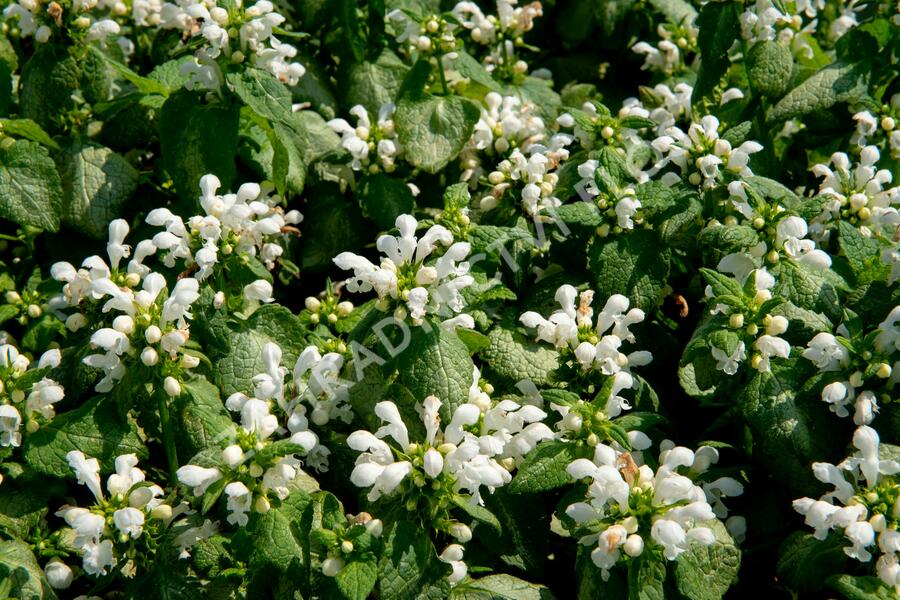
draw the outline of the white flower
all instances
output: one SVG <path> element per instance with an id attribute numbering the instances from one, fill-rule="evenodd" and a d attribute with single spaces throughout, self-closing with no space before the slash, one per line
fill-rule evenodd
<path id="1" fill-rule="evenodd" d="M 849 353 L 846 347 L 839 343 L 833 334 L 822 332 L 815 335 L 807 344 L 808 348 L 802 352 L 803 357 L 813 362 L 820 371 L 827 372 L 840 370 L 848 365 L 849 357 Z"/>
<path id="2" fill-rule="evenodd" d="M 227 509 L 229 512 L 227 519 L 228 522 L 240 526 L 245 526 L 249 520 L 247 514 L 251 507 L 252 499 L 252 495 L 249 489 L 241 482 L 231 482 L 225 486 L 224 491 L 227 497 Z"/>
<path id="3" fill-rule="evenodd" d="M 759 353 L 760 359 L 756 365 L 757 370 L 761 372 L 770 372 L 770 360 L 772 357 L 789 358 L 791 347 L 787 341 L 781 338 L 764 334 L 755 341 L 753 347 Z"/>
<path id="4" fill-rule="evenodd" d="M 831 257 L 822 250 L 817 249 L 814 241 L 805 239 L 808 232 L 807 222 L 798 216 L 790 216 L 781 220 L 776 227 L 775 247 L 783 251 L 786 256 L 795 260 L 799 263 L 815 269 L 823 269 L 831 266 Z"/>
<path id="5" fill-rule="evenodd" d="M 82 452 L 74 450 L 66 453 L 66 460 L 75 473 L 78 483 L 86 485 L 98 501 L 103 499 L 99 473 L 100 467 L 98 460 L 95 458 L 86 458 Z"/>
<path id="6" fill-rule="evenodd" d="M 467 566 L 463 559 L 464 548 L 458 544 L 451 544 L 445 548 L 439 556 L 440 560 L 450 565 L 452 571 L 448 576 L 448 580 L 452 586 L 464 579 L 467 573 Z"/>
<path id="7" fill-rule="evenodd" d="M 144 512 L 132 507 L 128 507 L 117 510 L 113 515 L 114 524 L 119 531 L 128 535 L 132 538 L 136 538 L 140 536 L 143 530 L 143 526 L 145 519 Z"/>
<path id="8" fill-rule="evenodd" d="M 206 468 L 194 465 L 186 465 L 179 468 L 176 473 L 179 482 L 192 488 L 193 496 L 202 496 L 211 485 L 222 478 L 222 474 L 217 468 Z"/>
<path id="9" fill-rule="evenodd" d="M 710 348 L 712 356 L 717 362 L 717 369 L 722 371 L 729 375 L 733 375 L 737 373 L 740 361 L 746 358 L 746 355 L 744 342 L 739 342 L 734 350 L 730 355 L 720 348 L 713 346 Z"/>
<path id="10" fill-rule="evenodd" d="M 113 542 L 107 538 L 97 543 L 88 543 L 82 547 L 83 557 L 83 567 L 86 573 L 93 576 L 106 575 L 109 569 L 115 565 L 116 560 L 113 554 Z"/>
<path id="11" fill-rule="evenodd" d="M 8 446 L 17 447 L 21 445 L 22 439 L 22 435 L 19 431 L 21 423 L 21 417 L 19 412 L 14 406 L 7 404 L 0 404 L 0 446 Z"/>
<path id="12" fill-rule="evenodd" d="M 246 301 L 257 301 L 265 303 L 269 303 L 275 301 L 272 296 L 273 290 L 272 284 L 265 280 L 259 279 L 243 287 L 243 295 Z"/>

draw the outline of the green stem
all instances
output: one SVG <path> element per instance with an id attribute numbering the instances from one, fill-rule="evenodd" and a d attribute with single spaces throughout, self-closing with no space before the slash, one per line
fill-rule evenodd
<path id="1" fill-rule="evenodd" d="M 179 465 L 177 455 L 174 438 L 172 434 L 170 418 L 169 414 L 167 394 L 161 390 L 157 391 L 160 421 L 167 458 L 170 475 L 170 482 L 177 483 L 176 473 Z"/>
<path id="2" fill-rule="evenodd" d="M 446 79 L 442 59 L 442 55 L 437 55 L 438 68 L 441 83 L 444 95 L 450 95 L 449 90 Z"/>

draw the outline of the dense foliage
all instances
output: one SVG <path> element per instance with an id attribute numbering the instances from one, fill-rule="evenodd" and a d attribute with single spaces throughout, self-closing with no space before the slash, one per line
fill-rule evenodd
<path id="1" fill-rule="evenodd" d="M 885 599 L 900 595 L 900 289 L 900 2 L 857 0 L 574 0 L 473 2 L 446 0 L 3 0 L 0 43 L 0 377 L 0 598 L 260 598 L 517 600 L 759 597 Z"/>

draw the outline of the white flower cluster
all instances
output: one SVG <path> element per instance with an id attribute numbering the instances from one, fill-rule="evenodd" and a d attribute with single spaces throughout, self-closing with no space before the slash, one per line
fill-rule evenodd
<path id="1" fill-rule="evenodd" d="M 752 345 L 753 351 L 751 366 L 761 372 L 771 372 L 771 358 L 789 358 L 792 346 L 784 339 L 779 336 L 787 331 L 789 324 L 787 317 L 779 315 L 764 314 L 761 320 L 753 319 L 760 307 L 772 298 L 771 290 L 775 284 L 775 279 L 766 269 L 762 268 L 738 274 L 738 282 L 743 286 L 746 280 L 752 276 L 754 283 L 755 295 L 751 300 L 750 305 L 744 309 L 731 305 L 716 302 L 710 313 L 729 316 L 728 327 L 738 335 L 738 341 L 734 349 L 721 348 L 710 343 L 711 356 L 717 361 L 716 368 L 728 375 L 736 374 L 742 361 L 747 357 L 746 351 L 748 343 Z M 719 271 L 729 271 L 729 262 L 724 259 L 719 266 Z M 707 286 L 705 294 L 708 299 L 716 299 L 711 286 Z"/>
<path id="2" fill-rule="evenodd" d="M 242 63 L 248 56 L 254 65 L 270 72 L 287 85 L 295 86 L 305 72 L 305 67 L 293 60 L 298 53 L 295 47 L 279 40 L 275 35 L 277 28 L 285 21 L 285 17 L 276 11 L 273 3 L 268 0 L 259 0 L 246 8 L 241 0 L 220 7 L 215 0 L 177 0 L 173 2 L 158 3 L 152 1 L 141 4 L 143 9 L 150 9 L 144 20 L 162 29 L 180 30 L 186 38 L 202 39 L 203 44 L 195 53 L 194 60 L 185 64 L 181 71 L 191 78 L 185 87 L 192 89 L 218 90 L 224 82 L 222 70 L 216 59 L 222 56 L 234 63 Z M 239 40 L 239 44 L 234 44 L 232 40 Z"/>
<path id="3" fill-rule="evenodd" d="M 240 415 L 240 431 L 235 442 L 223 449 L 221 455 L 221 467 L 206 467 L 189 464 L 178 468 L 177 477 L 181 483 L 191 488 L 194 496 L 202 497 L 210 486 L 221 480 L 225 479 L 224 493 L 227 498 L 228 522 L 240 526 L 247 525 L 250 510 L 265 514 L 270 508 L 269 495 L 283 501 L 291 492 L 291 484 L 301 473 L 302 460 L 294 455 L 302 451 L 308 461 L 325 461 L 328 451 L 319 444 L 318 437 L 309 429 L 304 407 L 297 400 L 288 402 L 285 393 L 285 368 L 281 366 L 282 351 L 275 343 L 266 343 L 261 352 L 266 371 L 254 377 L 255 390 L 253 398 L 239 392 L 228 397 L 225 404 L 228 409 Z M 287 454 L 272 456 L 266 454 L 266 448 L 276 441 L 272 436 L 276 433 L 280 435 L 288 434 L 289 441 L 294 445 Z M 270 400 L 288 414 L 286 427 L 282 427 L 277 416 L 271 413 Z M 266 457 L 261 461 L 256 460 L 260 456 Z"/>
<path id="4" fill-rule="evenodd" d="M 634 188 L 629 186 L 621 189 L 617 195 L 609 194 L 601 194 L 595 179 L 599 162 L 594 159 L 590 159 L 578 166 L 577 173 L 587 184 L 584 190 L 594 198 L 597 198 L 596 203 L 602 214 L 613 218 L 614 229 L 606 222 L 598 228 L 597 232 L 600 237 L 606 237 L 611 230 L 617 233 L 626 230 L 634 230 L 635 222 L 634 218 L 642 207 L 642 203 L 636 196 Z"/>
<path id="5" fill-rule="evenodd" d="M 833 153 L 828 164 L 817 164 L 812 167 L 812 172 L 823 179 L 818 193 L 828 199 L 823 212 L 813 220 L 819 233 L 824 225 L 844 219 L 856 225 L 865 236 L 883 235 L 891 240 L 900 224 L 900 214 L 897 207 L 900 203 L 900 186 L 888 187 L 894 177 L 889 169 L 876 169 L 881 154 L 876 146 L 866 146 L 861 149 L 859 162 L 853 169 L 847 153 L 839 152 Z"/>
<path id="6" fill-rule="evenodd" d="M 854 424 L 867 425 L 871 423 L 879 409 L 877 388 L 884 383 L 890 386 L 900 381 L 900 306 L 896 306 L 878 326 L 871 350 L 863 351 L 860 357 L 855 350 L 852 354 L 848 347 L 853 347 L 849 333 L 843 324 L 837 328 L 838 337 L 828 332 L 820 332 L 809 341 L 802 355 L 816 365 L 820 372 L 836 373 L 837 379 L 822 388 L 821 398 L 838 417 L 846 417 L 850 415 L 848 407 L 854 407 Z M 868 356 L 868 360 L 861 357 Z"/>
<path id="7" fill-rule="evenodd" d="M 821 462 L 812 464 L 813 473 L 819 481 L 835 487 L 817 500 L 807 497 L 795 500 L 793 504 L 796 511 L 805 517 L 805 523 L 814 529 L 816 538 L 823 541 L 832 530 L 840 531 L 850 544 L 843 549 L 848 556 L 862 562 L 871 562 L 874 551 L 881 554 L 874 565 L 879 578 L 900 595 L 900 529 L 897 518 L 900 513 L 900 486 L 895 476 L 900 470 L 900 464 L 893 460 L 883 460 L 879 454 L 880 435 L 869 426 L 860 426 L 854 433 L 853 444 L 858 451 L 837 465 Z"/>
<path id="8" fill-rule="evenodd" d="M 62 358 L 59 349 L 46 351 L 36 363 L 32 362 L 14 346 L 10 344 L 1 344 L 0 349 L 0 447 L 17 447 L 21 445 L 23 436 L 21 431 L 23 423 L 27 432 L 32 433 L 38 429 L 42 420 L 49 420 L 55 415 L 54 404 L 62 400 L 65 394 L 63 387 L 55 381 L 47 377 L 43 377 L 38 381 L 21 385 L 18 380 L 30 369 L 43 370 L 58 367 Z"/>
<path id="9" fill-rule="evenodd" d="M 882 107 L 881 114 L 877 115 L 867 110 L 856 113 L 853 117 L 857 124 L 856 130 L 851 138 L 851 143 L 858 145 L 861 150 L 871 143 L 877 145 L 883 140 L 886 142 L 886 148 L 893 159 L 900 160 L 900 123 L 897 122 L 900 115 L 900 93 L 891 96 L 890 105 Z"/>
<path id="10" fill-rule="evenodd" d="M 754 4 L 748 5 L 740 17 L 742 37 L 750 44 L 761 41 L 776 41 L 788 45 L 794 54 L 809 59 L 813 58 L 814 52 L 809 40 L 816 31 L 818 11 L 825 7 L 824 0 L 803 0 L 794 3 L 796 13 L 788 12 L 785 3 L 776 3 L 771 0 L 757 0 Z"/>
<path id="11" fill-rule="evenodd" d="M 660 39 L 655 46 L 645 41 L 638 42 L 631 48 L 635 53 L 644 55 L 644 62 L 642 69 L 669 75 L 685 71 L 687 67 L 684 53 L 688 51 L 696 51 L 696 40 L 700 29 L 692 23 L 686 23 L 678 25 L 662 24 L 657 26 L 657 33 Z"/>
<path id="12" fill-rule="evenodd" d="M 393 102 L 380 106 L 374 128 L 366 108 L 359 104 L 350 109 L 350 115 L 356 117 L 357 123 L 354 128 L 346 119 L 337 118 L 328 121 L 328 126 L 342 137 L 341 145 L 351 155 L 351 170 L 376 173 L 382 170 L 388 174 L 396 170 L 396 161 L 402 151 L 392 119 L 395 108 Z"/>
<path id="13" fill-rule="evenodd" d="M 514 195 L 526 213 L 535 220 L 552 221 L 556 209 L 561 205 L 561 201 L 556 195 L 556 188 L 559 178 L 557 171 L 570 154 L 567 147 L 573 140 L 571 135 L 560 133 L 552 136 L 546 144 L 534 143 L 529 145 L 524 153 L 520 148 L 514 148 L 507 158 L 501 160 L 488 176 L 488 181 L 492 186 L 488 195 L 481 198 L 479 205 L 482 212 L 494 209 L 508 190 L 514 190 Z"/>
<path id="14" fill-rule="evenodd" d="M 645 313 L 639 308 L 629 308 L 630 302 L 625 296 L 618 294 L 611 296 L 597 316 L 596 326 L 593 321 L 593 291 L 587 290 L 579 294 L 573 286 L 566 284 L 557 289 L 555 298 L 562 308 L 546 318 L 531 310 L 521 315 L 520 320 L 526 327 L 537 330 L 537 340 L 551 343 L 558 349 L 570 349 L 582 370 L 596 370 L 605 375 L 615 375 L 620 372 L 628 372 L 631 367 L 648 365 L 652 360 L 652 354 L 647 351 L 633 351 L 626 355 L 619 350 L 624 342 L 635 343 L 635 337 L 629 327 L 644 321 Z"/>
<path id="15" fill-rule="evenodd" d="M 104 497 L 100 476 L 100 466 L 97 458 L 88 458 L 81 451 L 74 450 L 65 455 L 79 482 L 90 490 L 97 502 L 89 508 L 65 505 L 57 513 L 74 531 L 74 544 L 82 558 L 82 567 L 87 574 L 93 576 L 107 575 L 114 566 L 126 577 L 135 577 L 136 567 L 128 550 L 143 536 L 157 536 L 177 516 L 188 509 L 183 503 L 173 507 L 163 501 L 164 490 L 159 486 L 145 481 L 145 473 L 137 467 L 138 459 L 134 454 L 119 455 L 115 461 L 116 472 L 108 478 L 106 486 L 109 497 Z M 68 588 L 74 578 L 70 568 L 60 561 L 52 561 L 46 569 L 49 581 L 57 588 Z"/>
<path id="16" fill-rule="evenodd" d="M 118 35 L 123 31 L 119 24 L 128 13 L 128 6 L 121 0 L 73 0 L 68 15 L 60 4 L 52 4 L 48 6 L 41 0 L 18 0 L 7 5 L 2 11 L 4 26 L 16 25 L 20 37 L 33 37 L 35 41 L 42 44 L 49 42 L 53 34 L 53 24 L 60 30 L 65 20 L 70 29 L 70 35 L 83 35 L 85 41 L 105 46 L 111 37 L 118 36 L 116 42 L 125 58 L 134 53 L 134 42 L 127 37 Z"/>
<path id="17" fill-rule="evenodd" d="M 468 181 L 474 186 L 483 174 L 481 154 L 506 156 L 511 150 L 518 148 L 527 153 L 531 145 L 544 139 L 546 132 L 544 121 L 535 114 L 535 106 L 529 102 L 524 102 L 516 96 L 503 96 L 495 92 L 489 92 L 485 97 L 486 107 L 481 107 L 481 116 L 476 124 L 472 135 L 460 154 L 460 160 L 463 170 L 460 181 Z"/>
<path id="18" fill-rule="evenodd" d="M 698 486 L 693 479 L 707 471 L 718 459 L 718 453 L 713 447 L 702 447 L 695 452 L 666 440 L 660 446 L 659 466 L 655 471 L 646 464 L 638 465 L 642 455 L 622 452 L 603 444 L 596 446 L 593 460 L 577 459 L 567 466 L 567 472 L 573 479 L 590 479 L 586 500 L 566 507 L 566 515 L 574 523 L 569 528 L 578 538 L 580 544 L 595 547 L 591 552 L 592 562 L 601 569 L 604 580 L 608 579 L 609 572 L 624 554 L 630 557 L 640 556 L 650 544 L 659 547 L 667 560 L 674 560 L 693 544 L 710 545 L 716 540 L 708 521 L 727 517 L 727 511 L 720 498 L 743 494 L 743 486 L 734 478 L 722 477 Z M 735 530 L 742 530 L 741 518 L 733 518 L 731 524 Z"/>
<path id="19" fill-rule="evenodd" d="M 499 68 L 506 70 L 507 76 L 511 73 L 525 74 L 529 68 L 526 62 L 517 58 L 516 51 L 523 44 L 523 35 L 533 29 L 535 19 L 543 15 L 541 2 L 534 1 L 522 6 L 517 6 L 519 0 L 496 0 L 496 15 L 485 15 L 476 3 L 469 1 L 458 2 L 451 12 L 464 29 L 469 30 L 472 41 L 490 48 L 489 52 L 483 61 L 486 69 L 491 73 Z"/>
<path id="20" fill-rule="evenodd" d="M 427 436 L 420 442 L 411 442 L 408 431 L 396 405 L 390 401 L 379 402 L 375 407 L 375 413 L 385 424 L 374 433 L 363 430 L 354 431 L 346 441 L 351 448 L 361 453 L 351 474 L 351 481 L 359 487 L 371 488 L 367 497 L 371 502 L 384 495 L 392 495 L 407 477 L 414 481 L 441 480 L 454 493 L 465 492 L 474 504 L 482 503 L 481 486 L 491 491 L 510 482 L 512 476 L 495 458 L 502 454 L 504 444 L 487 443 L 498 439 L 493 438 L 482 445 L 481 439 L 465 429 L 476 424 L 482 413 L 477 405 L 466 403 L 457 408 L 450 422 L 441 430 L 439 412 L 441 401 L 433 395 L 423 400 L 422 417 Z M 383 440 L 389 436 L 396 444 L 393 448 Z"/>
<path id="21" fill-rule="evenodd" d="M 667 128 L 665 134 L 658 137 L 651 142 L 651 146 L 659 158 L 653 168 L 659 170 L 671 163 L 679 167 L 680 173 L 670 172 L 663 174 L 661 180 L 668 185 L 673 185 L 685 178 L 692 185 L 701 186 L 706 189 L 714 187 L 720 183 L 722 176 L 722 169 L 731 174 L 746 177 L 753 174 L 748 165 L 750 155 L 762 150 L 762 145 L 754 141 L 745 141 L 736 149 L 726 140 L 719 137 L 720 122 L 715 116 L 707 115 L 701 118 L 700 122 L 692 122 L 686 133 L 680 128 L 674 125 Z"/>
<path id="22" fill-rule="evenodd" d="M 200 359 L 182 350 L 190 337 L 188 322 L 191 306 L 199 297 L 199 280 L 192 278 L 182 278 L 170 291 L 164 276 L 141 264 L 143 259 L 155 252 L 156 246 L 147 239 L 139 243 L 125 273 L 118 269 L 120 261 L 131 254 L 131 247 L 123 242 L 130 228 L 122 218 L 110 222 L 107 250 L 110 261 L 109 267 L 99 256 L 88 257 L 78 271 L 68 262 L 55 263 L 51 268 L 51 277 L 65 283 L 61 295 L 51 299 L 50 304 L 59 310 L 63 307 L 77 307 L 80 311 L 68 315 L 58 312 L 72 332 L 90 324 L 84 313 L 106 299 L 102 306 L 102 313 L 118 312 L 109 326 L 96 329 L 90 339 L 92 347 L 105 351 L 84 357 L 85 364 L 103 370 L 104 376 L 96 386 L 97 392 L 109 392 L 126 373 L 128 359 L 138 355 L 145 366 L 156 368 L 165 379 L 164 388 L 172 397 L 180 394 L 179 378 L 183 370 L 197 367 Z"/>
<path id="23" fill-rule="evenodd" d="M 152 238 L 152 248 L 163 252 L 163 263 L 168 267 L 174 267 L 177 261 L 183 259 L 195 278 L 202 282 L 213 274 L 218 263 L 232 255 L 258 257 L 270 271 L 284 251 L 279 237 L 286 232 L 297 232 L 294 226 L 302 222 L 304 216 L 295 210 L 284 213 L 278 205 L 280 199 L 270 186 L 251 183 L 242 184 L 236 193 L 217 194 L 221 184 L 216 175 L 206 174 L 200 180 L 201 196 L 198 200 L 206 215 L 195 215 L 186 222 L 166 208 L 152 209 L 145 219 L 148 224 L 166 228 Z M 271 284 L 255 284 L 263 288 L 267 285 L 269 294 L 256 294 L 262 301 L 270 301 Z"/>
<path id="24" fill-rule="evenodd" d="M 412 215 L 401 215 L 395 220 L 400 236 L 382 235 L 377 239 L 376 246 L 385 256 L 377 266 L 365 257 L 344 251 L 332 260 L 340 269 L 353 270 L 353 276 L 346 281 L 347 290 L 353 293 L 375 291 L 380 301 L 380 307 L 387 311 L 393 301 L 397 306 L 394 315 L 402 321 L 408 314 L 415 325 L 421 324 L 427 313 L 445 317 L 457 314 L 449 324 L 471 328 L 475 324 L 468 315 L 460 314 L 466 306 L 461 291 L 475 282 L 469 273 L 469 263 L 465 261 L 471 246 L 466 242 L 454 242 L 452 234 L 442 225 L 432 225 L 420 238 L 416 237 L 417 221 Z M 425 262 L 441 245 L 446 248 L 436 260 Z"/>

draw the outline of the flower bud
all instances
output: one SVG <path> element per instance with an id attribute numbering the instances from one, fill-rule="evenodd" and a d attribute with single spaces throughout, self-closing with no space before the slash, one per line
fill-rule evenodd
<path id="1" fill-rule="evenodd" d="M 310 296 L 305 299 L 305 307 L 312 312 L 316 312 L 320 310 L 321 302 L 317 298 Z"/>
<path id="2" fill-rule="evenodd" d="M 269 511 L 271 507 L 270 503 L 265 496 L 261 496 L 257 498 L 254 504 L 254 511 L 260 514 L 265 514 Z"/>
<path id="3" fill-rule="evenodd" d="M 742 327 L 744 323 L 744 315 L 741 313 L 735 313 L 730 316 L 729 321 L 729 326 L 732 328 L 737 329 Z"/>
<path id="4" fill-rule="evenodd" d="M 378 538 L 382 536 L 383 530 L 383 522 L 379 519 L 372 519 L 365 523 L 365 527 L 367 532 L 374 537 Z"/>
<path id="5" fill-rule="evenodd" d="M 348 540 L 343 540 L 341 543 L 341 550 L 344 554 L 348 554 L 354 551 L 354 546 L 352 541 Z"/>
<path id="6" fill-rule="evenodd" d="M 886 363 L 881 363 L 876 371 L 876 375 L 880 378 L 885 379 L 890 378 L 892 374 L 892 370 L 891 366 Z"/>
<path id="7" fill-rule="evenodd" d="M 120 315 L 114 319 L 112 325 L 114 330 L 124 334 L 129 335 L 134 332 L 134 320 L 129 315 Z"/>
<path id="8" fill-rule="evenodd" d="M 342 317 L 349 315 L 352 311 L 354 307 L 352 302 L 346 301 L 341 301 L 337 306 L 337 314 Z"/>
<path id="9" fill-rule="evenodd" d="M 628 536 L 624 545 L 624 550 L 627 555 L 633 557 L 639 556 L 642 552 L 644 548 L 644 543 L 642 537 L 636 534 L 633 534 Z"/>
<path id="10" fill-rule="evenodd" d="M 171 397 L 178 397 L 181 393 L 181 385 L 173 376 L 169 376 L 165 378 L 163 386 L 166 393 Z"/>
<path id="11" fill-rule="evenodd" d="M 213 304 L 215 309 L 221 309 L 224 304 L 226 299 L 225 295 L 223 291 L 217 291 L 214 296 L 213 300 Z"/>
<path id="12" fill-rule="evenodd" d="M 154 348 L 148 346 L 143 349 L 140 356 L 142 363 L 146 366 L 150 367 L 155 366 L 158 362 L 159 358 L 158 354 Z"/>
<path id="13" fill-rule="evenodd" d="M 74 579 L 74 575 L 70 567 L 64 563 L 61 559 L 54 557 L 47 564 L 44 568 L 45 575 L 50 586 L 55 589 L 66 589 L 70 586 Z"/>
<path id="14" fill-rule="evenodd" d="M 21 296 L 15 291 L 8 291 L 5 295 L 6 302 L 9 304 L 13 304 L 17 303 L 21 301 Z"/>
<path id="15" fill-rule="evenodd" d="M 325 576 L 334 577 L 339 573 L 345 564 L 342 558 L 328 557 L 322 563 L 322 571 Z"/>
<path id="16" fill-rule="evenodd" d="M 233 468 L 240 464 L 243 459 L 244 455 L 243 451 L 239 445 L 234 444 L 225 448 L 222 453 L 222 458 L 226 465 Z"/>
<path id="17" fill-rule="evenodd" d="M 42 313 L 41 307 L 35 304 L 30 304 L 27 309 L 27 313 L 30 318 L 34 319 L 40 317 Z"/>
<path id="18" fill-rule="evenodd" d="M 173 511 L 171 506 L 167 504 L 160 504 L 155 507 L 151 510 L 150 515 L 152 518 L 159 519 L 165 521 L 169 521 L 172 517 Z"/>
<path id="19" fill-rule="evenodd" d="M 765 325 L 766 334 L 773 336 L 777 336 L 787 331 L 788 327 L 788 320 L 783 316 L 778 315 L 765 318 L 769 321 Z"/>
<path id="20" fill-rule="evenodd" d="M 454 522 L 449 526 L 448 533 L 461 543 L 466 543 L 472 539 L 472 531 L 466 524 L 459 522 Z"/>
<path id="21" fill-rule="evenodd" d="M 159 342 L 162 336 L 162 333 L 159 327 L 155 325 L 150 325 L 145 331 L 145 338 L 148 343 L 153 344 Z"/>
<path id="22" fill-rule="evenodd" d="M 180 365 L 185 369 L 192 369 L 197 367 L 200 363 L 200 359 L 193 355 L 185 354 L 181 356 Z"/>

